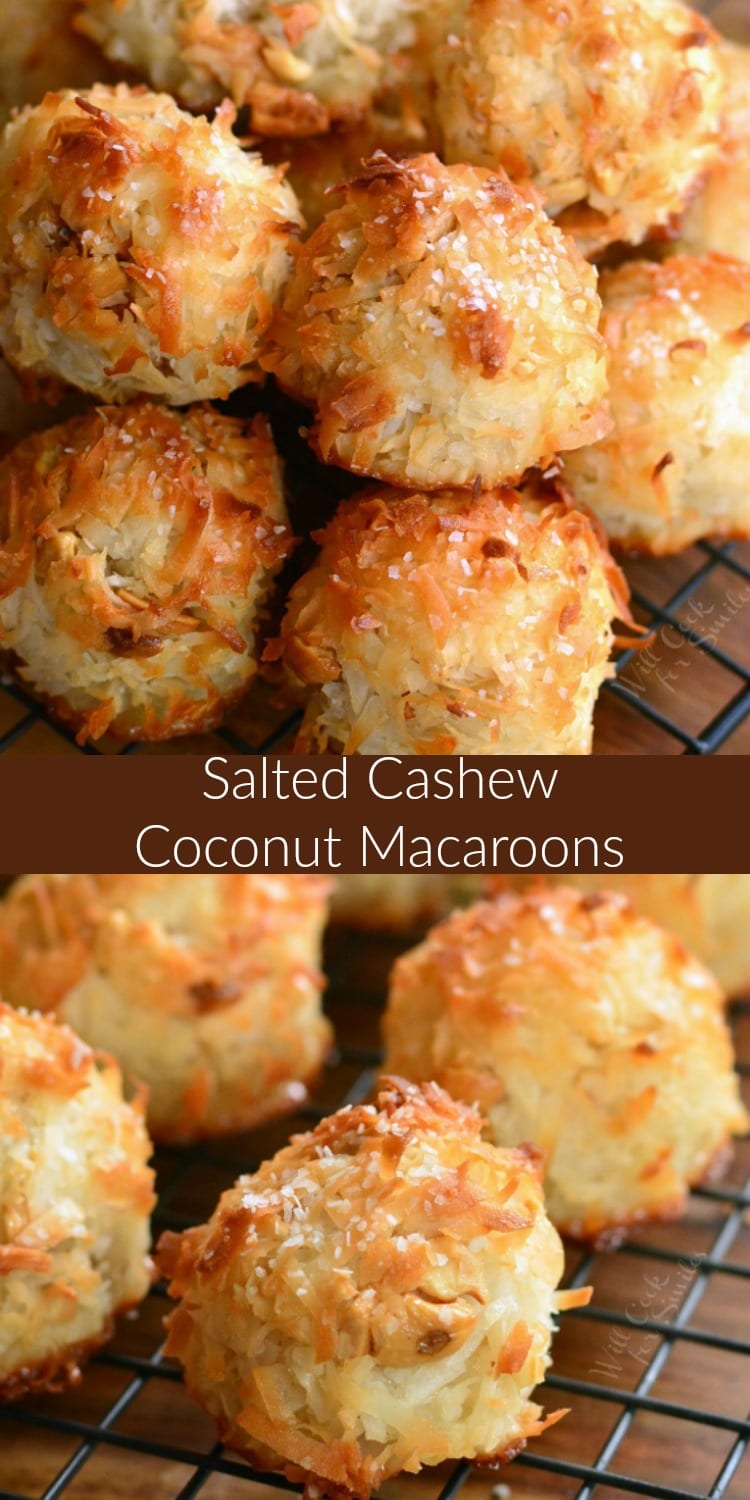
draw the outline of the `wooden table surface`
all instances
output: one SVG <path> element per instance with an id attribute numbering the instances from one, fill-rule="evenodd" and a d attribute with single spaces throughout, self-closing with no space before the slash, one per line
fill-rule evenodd
<path id="1" fill-rule="evenodd" d="M 593 1466 L 622 1410 L 622 1393 L 635 1390 L 655 1352 L 664 1362 L 647 1390 L 651 1399 L 743 1421 L 750 1405 L 750 1299 L 747 1281 L 730 1272 L 701 1277 L 695 1258 L 709 1252 L 720 1230 L 730 1238 L 723 1251 L 729 1264 L 750 1270 L 750 1219 L 747 1212 L 730 1221 L 725 1203 L 696 1196 L 683 1222 L 640 1230 L 625 1249 L 595 1256 L 587 1275 L 594 1287 L 594 1307 L 612 1317 L 613 1322 L 566 1314 L 554 1346 L 554 1377 L 594 1383 L 597 1395 L 547 1389 L 542 1395 L 547 1407 L 570 1406 L 570 1415 L 533 1444 L 528 1452 L 543 1459 Z M 96 1428 L 127 1388 L 133 1371 L 110 1360 L 125 1357 L 151 1358 L 160 1343 L 164 1298 L 155 1292 L 136 1316 L 122 1323 L 108 1352 L 90 1366 L 78 1391 L 14 1409 L 0 1421 L 0 1494 L 40 1497 L 81 1447 L 76 1434 L 42 1430 L 25 1420 L 29 1412 L 72 1419 Z M 379 1014 L 387 973 L 400 945 L 393 940 L 367 941 L 339 933 L 329 946 L 330 989 L 327 1004 L 346 1060 L 328 1070 L 315 1103 L 328 1111 L 358 1082 L 366 1089 L 373 1077 L 360 1078 L 361 1061 L 351 1051 L 377 1045 Z M 272 1500 L 270 1487 L 252 1479 L 214 1473 L 200 1487 L 191 1466 L 168 1453 L 133 1452 L 99 1442 L 63 1493 L 74 1500 L 182 1500 L 198 1493 L 206 1500 Z M 724 1428 L 642 1410 L 632 1420 L 609 1464 L 612 1472 L 706 1496 L 733 1445 L 733 1434 Z M 300 1121 L 292 1121 L 191 1154 L 177 1150 L 159 1155 L 160 1221 L 174 1227 L 209 1215 L 219 1194 L 241 1170 L 279 1147 Z M 214 1428 L 174 1379 L 154 1372 L 110 1425 L 116 1434 L 205 1456 L 214 1448 Z M 491 1500 L 494 1485 L 507 1485 L 514 1500 L 571 1499 L 580 1493 L 577 1479 L 537 1470 L 519 1461 L 494 1475 L 473 1474 L 463 1491 L 468 1500 Z M 433 1500 L 451 1469 L 393 1481 L 385 1489 L 386 1500 Z M 688 1297 L 694 1299 L 685 1327 L 699 1341 L 665 1341 L 642 1328 L 644 1318 L 669 1323 L 686 1315 Z M 723 1186 L 741 1188 L 750 1173 L 750 1140 L 741 1143 Z M 726 1493 L 728 1500 L 749 1500 L 750 1455 L 740 1465 Z M 736 1013 L 738 1055 L 750 1063 L 750 1010 Z M 713 1334 L 745 1344 L 745 1354 L 711 1346 Z M 619 1491 L 604 1482 L 595 1489 L 596 1500 L 615 1500 Z M 579 1264 L 580 1251 L 569 1255 L 569 1272 Z M 660 1252 L 677 1252 L 674 1260 L 660 1259 Z"/>

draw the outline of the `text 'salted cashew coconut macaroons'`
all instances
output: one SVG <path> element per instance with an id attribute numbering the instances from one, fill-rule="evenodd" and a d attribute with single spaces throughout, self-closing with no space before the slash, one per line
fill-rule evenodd
<path id="1" fill-rule="evenodd" d="M 698 258 L 674 256 L 660 264 L 638 260 L 602 275 L 600 285 L 604 309 L 601 327 L 608 350 L 609 398 L 613 427 L 600 443 L 564 457 L 564 477 L 577 502 L 596 514 L 610 538 L 621 546 L 659 555 L 680 551 L 702 537 L 745 537 L 750 529 L 750 264 L 713 254 Z"/>
<path id="2" fill-rule="evenodd" d="M 120 87 L 95 87 L 84 94 L 52 93 L 9 124 L 0 138 L 0 341 L 7 359 L 21 371 L 75 385 L 106 401 L 125 401 L 142 392 L 179 406 L 195 400 L 222 398 L 258 375 L 261 340 L 290 269 L 289 247 L 302 222 L 292 189 L 256 155 L 244 152 L 232 131 L 232 109 L 221 110 L 212 122 L 181 112 L 170 97 Z"/>
<path id="3" fill-rule="evenodd" d="M 750 262 L 750 47 L 726 42 L 722 45 L 721 56 L 726 79 L 720 153 L 704 180 L 700 191 L 691 203 L 685 215 L 674 247 L 678 252 L 697 255 L 715 250 Z"/>
<path id="4" fill-rule="evenodd" d="M 459 1098 L 478 1102 L 487 1119 L 490 1139 L 505 1147 L 531 1139 L 545 1158 L 545 1201 L 552 1221 L 568 1234 L 588 1240 L 616 1237 L 627 1224 L 681 1213 L 689 1187 L 703 1180 L 722 1160 L 733 1135 L 747 1129 L 719 987 L 711 974 L 685 950 L 679 938 L 636 914 L 622 895 L 602 893 L 585 895 L 563 887 L 507 896 L 455 913 L 395 965 L 385 1024 L 386 1067 L 414 1080 L 433 1079 Z"/>
<path id="5" fill-rule="evenodd" d="M 181 1359 L 189 1391 L 216 1417 L 223 1439 L 263 1468 L 283 1470 L 291 1479 L 364 1500 L 390 1476 L 459 1458 L 488 1460 L 509 1458 L 561 1413 L 546 1418 L 530 1397 L 547 1368 L 555 1311 L 587 1299 L 587 1292 L 555 1293 L 564 1266 L 560 1242 L 547 1217 L 533 1153 L 498 1150 L 482 1141 L 480 1116 L 431 1084 L 418 1088 L 387 1079 L 375 1105 L 345 1107 L 225 1192 L 209 1224 L 162 1239 L 158 1259 L 178 1305 L 170 1320 L 167 1352 Z"/>
<path id="6" fill-rule="evenodd" d="M 374 98 L 410 64 L 401 54 L 414 46 L 423 23 L 417 0 L 297 0 L 118 0 L 84 0 L 79 25 L 102 46 L 109 59 L 145 75 L 154 87 L 173 93 L 188 107 L 207 111 L 228 97 L 249 111 L 251 129 L 261 135 L 305 136 L 327 131 L 333 123 L 352 123 L 365 114 Z"/>
<path id="7" fill-rule="evenodd" d="M 330 1046 L 331 1030 L 321 1011 L 321 937 L 327 913 L 328 881 L 322 877 L 301 875 L 41 875 L 21 877 L 0 906 L 0 987 L 10 1003 L 22 1003 L 25 991 L 42 1010 L 53 1010 L 94 1046 L 113 1051 L 127 1075 L 149 1085 L 148 1124 L 159 1141 L 185 1141 L 245 1129 L 295 1109 L 306 1098 L 306 1085 L 316 1079 Z"/>
<path id="8" fill-rule="evenodd" d="M 140 1100 L 125 1103 L 119 1069 L 111 1058 L 94 1053 L 69 1030 L 49 1018 L 0 1006 L 0 1401 L 16 1399 L 38 1390 L 58 1390 L 78 1380 L 82 1359 L 110 1336 L 115 1315 L 141 1302 L 151 1285 L 149 1216 L 154 1202 L 149 1143 Z"/>
<path id="9" fill-rule="evenodd" d="M 618 239 L 638 245 L 653 227 L 667 224 L 685 205 L 716 156 L 723 99 L 723 79 L 718 38 L 704 18 L 677 0 L 570 0 L 564 7 L 552 0 L 458 0 L 446 40 L 436 48 L 436 108 L 446 160 L 504 168 L 514 180 L 533 182 L 552 217 L 560 216 L 591 252 Z"/>
<path id="10" fill-rule="evenodd" d="M 465 166 L 444 167 L 433 154 L 396 161 L 379 152 L 342 191 L 344 198 L 300 249 L 262 361 L 285 390 L 315 410 L 310 439 L 322 460 L 399 485 L 431 488 L 504 484 L 554 453 L 594 441 L 607 430 L 605 349 L 598 328 L 600 309 L 595 272 L 538 206 L 536 196 L 513 186 L 505 175 Z"/>
<path id="11" fill-rule="evenodd" d="M 627 616 L 627 587 L 589 518 L 567 506 L 555 487 L 538 482 L 516 491 L 409 493 L 373 488 L 343 502 L 323 533 L 318 560 L 292 589 L 279 647 L 291 672 L 312 689 L 298 743 L 305 750 L 368 754 L 589 753 L 593 709 L 600 683 L 608 676 L 613 617 Z"/>
<path id="12" fill-rule="evenodd" d="M 730 998 L 750 994 L 750 874 L 623 874 L 602 872 L 595 874 L 577 874 L 548 878 L 552 884 L 560 882 L 579 890 L 590 891 L 612 890 L 626 895 L 640 915 L 648 917 L 681 938 L 700 959 L 712 969 L 722 988 Z M 496 876 L 487 880 L 490 889 L 524 888 L 533 883 L 533 877 Z"/>
<path id="13" fill-rule="evenodd" d="M 278 455 L 264 417 L 245 424 L 202 405 L 181 413 L 142 400 L 126 407 L 99 408 L 19 442 L 0 464 L 0 644 L 11 654 L 16 672 L 84 742 L 110 731 L 120 738 L 158 740 L 214 727 L 246 690 L 257 670 L 257 632 L 275 577 L 291 545 Z"/>

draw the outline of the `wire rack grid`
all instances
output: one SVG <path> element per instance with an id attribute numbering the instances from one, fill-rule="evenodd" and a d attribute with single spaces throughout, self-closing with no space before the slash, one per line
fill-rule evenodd
<path id="1" fill-rule="evenodd" d="M 590 1306 L 564 1314 L 543 1399 L 549 1410 L 561 1402 L 570 1415 L 493 1477 L 462 1464 L 391 1481 L 383 1490 L 384 1500 L 470 1500 L 617 1500 L 625 1495 L 674 1500 L 748 1500 L 750 1489 L 750 1140 L 739 1143 L 732 1169 L 721 1184 L 696 1190 L 685 1220 L 638 1231 L 615 1253 L 568 1252 L 567 1285 L 595 1287 Z M 208 1500 L 273 1500 L 273 1492 L 297 1490 L 282 1477 L 255 1473 L 216 1440 L 213 1425 L 187 1397 L 177 1369 L 162 1356 L 162 1319 L 168 1303 L 160 1284 L 134 1318 L 122 1321 L 115 1340 L 94 1359 L 77 1391 L 0 1409 L 0 1500 Z M 341 1103 L 366 1098 L 377 1075 L 379 1016 L 388 968 L 404 942 L 339 934 L 330 945 L 328 1006 L 340 1044 L 313 1103 L 289 1121 L 247 1137 L 193 1150 L 162 1150 L 157 1157 L 159 1202 L 155 1229 L 180 1229 L 209 1215 L 221 1190 L 300 1129 Z M 741 1073 L 750 1083 L 750 1006 L 736 1006 L 733 1019 Z"/>

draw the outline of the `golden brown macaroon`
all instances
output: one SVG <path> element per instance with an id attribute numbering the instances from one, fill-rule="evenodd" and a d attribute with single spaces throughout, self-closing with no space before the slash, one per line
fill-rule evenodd
<path id="1" fill-rule="evenodd" d="M 417 1089 L 397 1080 L 385 1080 L 376 1105 L 348 1106 L 326 1119 L 224 1194 L 209 1224 L 161 1240 L 158 1259 L 179 1304 L 169 1321 L 168 1352 L 183 1363 L 188 1388 L 217 1420 L 224 1441 L 264 1469 L 277 1469 L 328 1494 L 366 1498 L 389 1477 L 452 1459 L 507 1460 L 562 1413 L 546 1418 L 530 1397 L 547 1368 L 555 1310 L 587 1300 L 587 1291 L 555 1294 L 564 1263 L 558 1238 L 547 1218 L 534 1155 L 523 1151 L 500 1151 L 482 1142 L 480 1117 L 432 1085 Z"/>
<path id="2" fill-rule="evenodd" d="M 660 264 L 638 260 L 602 275 L 600 285 L 604 309 L 601 328 L 607 343 L 612 430 L 600 443 L 563 457 L 563 472 L 577 503 L 596 514 L 611 540 L 623 547 L 658 555 L 678 552 L 702 537 L 744 537 L 750 532 L 750 265 L 716 254 L 699 258 L 673 257 Z"/>
<path id="3" fill-rule="evenodd" d="M 125 401 L 142 392 L 180 406 L 196 399 L 223 398 L 248 381 L 260 379 L 258 357 L 262 339 L 290 268 L 289 246 L 301 223 L 293 191 L 258 156 L 244 152 L 232 131 L 232 109 L 220 110 L 212 123 L 183 114 L 169 97 L 121 87 L 95 87 L 81 96 L 54 92 L 8 125 L 0 138 L 0 341 L 9 363 L 42 379 L 63 380 L 108 401 Z"/>
<path id="4" fill-rule="evenodd" d="M 154 87 L 173 93 L 189 108 L 207 111 L 229 96 L 238 107 L 248 107 L 252 130 L 263 136 L 306 136 L 327 131 L 336 122 L 353 122 L 364 116 L 373 100 L 409 63 L 401 54 L 413 48 L 423 23 L 417 0 L 282 0 L 122 0 L 83 0 L 79 26 L 102 47 L 108 58 L 145 76 Z"/>
<path id="5" fill-rule="evenodd" d="M 575 874 L 545 878 L 549 884 L 561 883 L 585 892 L 611 890 L 625 894 L 638 912 L 678 935 L 698 958 L 710 967 L 730 998 L 750 992 L 750 874 L 624 874 L 602 872 L 595 874 Z M 512 888 L 523 889 L 534 883 L 534 877 L 493 876 L 485 878 L 488 892 Z"/>
<path id="6" fill-rule="evenodd" d="M 623 896 L 600 892 L 587 895 L 563 887 L 501 897 L 454 914 L 395 965 L 385 1022 L 386 1067 L 414 1080 L 433 1078 L 458 1098 L 478 1102 L 487 1117 L 490 1139 L 505 1147 L 531 1139 L 545 1157 L 545 1196 L 551 1220 L 568 1234 L 587 1240 L 615 1239 L 626 1225 L 680 1214 L 688 1191 L 722 1161 L 733 1134 L 747 1130 L 718 984 L 676 937 L 636 914 Z"/>
<path id="7" fill-rule="evenodd" d="M 109 731 L 121 738 L 159 740 L 214 727 L 247 688 L 257 669 L 257 634 L 275 576 L 290 546 L 280 462 L 266 420 L 258 416 L 248 425 L 202 406 L 178 413 L 142 400 L 125 408 L 97 408 L 19 443 L 0 464 L 0 646 L 10 653 L 17 674 L 84 743 Z"/>
<path id="8" fill-rule="evenodd" d="M 333 923 L 362 930 L 407 932 L 437 919 L 456 905 L 482 895 L 484 877 L 400 873 L 395 875 L 383 874 L 350 874 L 336 878 L 331 905 L 331 919 Z"/>
<path id="9" fill-rule="evenodd" d="M 605 352 L 597 327 L 600 311 L 594 271 L 540 209 L 535 196 L 513 187 L 505 176 L 465 166 L 444 167 L 433 154 L 396 162 L 379 152 L 343 190 L 343 205 L 332 209 L 299 253 L 262 362 L 284 389 L 316 411 L 310 438 L 322 460 L 396 484 L 429 488 L 504 484 L 554 453 L 594 441 L 607 430 Z"/>
<path id="10" fill-rule="evenodd" d="M 681 210 L 717 154 L 723 86 L 718 38 L 706 20 L 678 0 L 571 0 L 564 7 L 549 0 L 457 0 L 446 40 L 436 51 L 437 92 L 436 111 L 446 160 L 503 168 L 516 180 L 533 182 L 552 217 L 560 216 L 589 253 L 620 239 L 636 245 Z"/>
<path id="11" fill-rule="evenodd" d="M 750 262 L 750 47 L 726 42 L 722 48 L 722 60 L 726 81 L 720 154 L 705 178 L 700 191 L 687 210 L 674 246 L 675 252 L 697 255 L 716 250 Z"/>
<path id="12" fill-rule="evenodd" d="M 151 1286 L 149 1215 L 154 1202 L 152 1173 L 147 1164 L 151 1148 L 143 1122 L 142 1101 L 124 1102 L 119 1068 L 111 1058 L 93 1052 L 70 1030 L 45 1017 L 0 1006 L 0 1401 L 14 1400 L 36 1391 L 56 1391 L 78 1381 L 83 1358 L 110 1337 L 115 1315 L 141 1302 Z"/>
<path id="13" fill-rule="evenodd" d="M 0 124 L 4 124 L 10 110 L 39 101 L 50 88 L 86 88 L 95 83 L 109 81 L 111 69 L 94 46 L 79 33 L 72 25 L 80 0 L 3 0 L 0 9 Z"/>
<path id="14" fill-rule="evenodd" d="M 332 1032 L 320 1009 L 320 953 L 328 884 L 325 878 L 301 875 L 28 875 L 18 880 L 0 905 L 0 988 L 12 1005 L 31 995 L 39 1008 L 55 1011 L 93 1046 L 113 1051 L 127 1075 L 149 1085 L 148 1123 L 155 1140 L 188 1141 L 248 1128 L 297 1108 L 324 1063 Z"/>
<path id="15" fill-rule="evenodd" d="M 433 496 L 372 488 L 342 503 L 328 527 L 316 536 L 322 545 L 317 561 L 292 589 L 279 645 L 273 642 L 268 654 L 282 653 L 291 672 L 312 689 L 297 747 L 306 751 L 438 754 L 589 753 L 593 704 L 608 669 L 613 617 L 627 617 L 627 587 L 588 517 L 568 507 L 557 487 L 535 481 L 519 491 L 497 490 L 476 496 L 450 490 Z"/>

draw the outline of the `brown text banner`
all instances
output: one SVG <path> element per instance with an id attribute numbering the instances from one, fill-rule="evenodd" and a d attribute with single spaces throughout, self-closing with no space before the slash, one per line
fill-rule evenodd
<path id="1" fill-rule="evenodd" d="M 667 869 L 735 872 L 747 867 L 746 761 L 742 757 L 707 760 L 626 757 L 545 759 L 351 757 L 347 759 L 287 757 L 181 756 L 62 759 L 31 756 L 5 759 L 2 768 L 2 867 L 6 872 L 188 870 L 432 872 L 618 870 L 651 873 Z"/>

